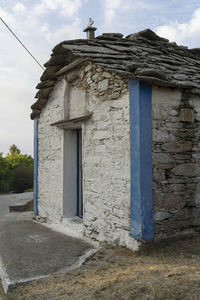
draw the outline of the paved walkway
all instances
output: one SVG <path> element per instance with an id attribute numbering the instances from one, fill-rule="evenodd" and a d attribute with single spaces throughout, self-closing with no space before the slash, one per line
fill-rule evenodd
<path id="1" fill-rule="evenodd" d="M 59 271 L 68 271 L 77 267 L 79 267 L 86 257 L 96 251 L 93 245 L 81 239 L 73 238 L 54 231 L 41 224 L 37 223 L 32 220 L 32 213 L 28 212 L 22 213 L 7 213 L 8 209 L 5 209 L 5 202 L 1 201 L 4 196 L 0 196 L 0 212 L 2 207 L 4 207 L 4 213 L 8 214 L 5 216 L 0 215 L 0 274 L 5 292 L 10 288 L 18 283 L 28 281 L 46 276 Z M 9 200 L 7 205 L 11 205 Z"/>
<path id="2" fill-rule="evenodd" d="M 8 214 L 9 212 L 9 206 L 14 205 L 19 205 L 24 204 L 33 199 L 33 192 L 30 192 L 26 193 L 12 194 L 0 195 L 0 222 L 3 218 L 4 220 L 10 217 Z"/>

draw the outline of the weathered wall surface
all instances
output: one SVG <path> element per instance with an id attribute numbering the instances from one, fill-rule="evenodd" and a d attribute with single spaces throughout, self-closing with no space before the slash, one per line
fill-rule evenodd
<path id="1" fill-rule="evenodd" d="M 69 83 L 71 87 L 66 89 L 66 80 L 60 80 L 56 85 L 48 103 L 42 111 L 39 120 L 39 146 L 38 203 L 40 216 L 56 221 L 63 218 L 63 187 L 64 135 L 63 130 L 49 124 L 68 118 L 74 118 L 93 112 L 92 118 L 82 123 L 83 153 L 83 185 L 84 215 L 83 222 L 85 235 L 101 241 L 106 241 L 123 245 L 133 249 L 137 249 L 137 244 L 129 235 L 130 181 L 130 138 L 128 81 L 106 71 L 102 68 L 90 64 L 77 71 L 76 79 Z M 199 98 L 186 96 L 174 89 L 161 88 L 153 87 L 152 98 L 152 123 L 153 147 L 152 151 L 153 171 L 153 195 L 155 230 L 156 239 L 194 230 L 200 230 L 200 195 L 199 172 L 200 155 L 199 148 L 199 135 L 200 117 Z"/>
<path id="2" fill-rule="evenodd" d="M 104 71 L 101 67 L 93 68 L 90 65 L 85 68 L 85 75 L 82 80 L 88 85 L 86 97 L 86 107 L 89 112 L 93 112 L 92 119 L 87 122 L 83 125 L 83 172 L 84 184 L 83 188 L 84 194 L 84 226 L 86 235 L 101 241 L 106 241 L 115 243 L 125 245 L 133 249 L 138 247 L 133 239 L 129 237 L 129 218 L 130 196 L 130 153 L 129 130 L 129 99 L 127 81 L 120 79 L 120 77 Z"/>
<path id="3" fill-rule="evenodd" d="M 60 219 L 63 213 L 62 211 L 63 205 L 62 201 L 63 195 L 63 131 L 54 126 L 49 125 L 64 118 L 64 99 L 66 84 L 65 80 L 61 80 L 56 85 L 49 99 L 48 103 L 42 111 L 39 118 L 38 129 L 38 151 L 39 155 L 38 166 L 38 210 L 41 217 L 56 221 Z"/>
<path id="4" fill-rule="evenodd" d="M 200 98 L 194 97 L 185 100 L 177 90 L 161 88 L 153 88 L 152 99 L 152 116 L 153 138 L 153 150 L 152 154 L 153 164 L 153 188 L 154 208 L 155 234 L 156 238 L 159 238 L 186 232 L 197 229 L 200 224 L 200 214 L 199 201 L 200 197 L 199 172 L 199 166 L 200 159 L 199 144 L 200 108 L 199 110 Z M 190 108 L 183 109 L 180 107 L 185 106 Z M 194 110 L 190 106 L 194 105 Z"/>
<path id="5" fill-rule="evenodd" d="M 136 250 L 138 244 L 129 235 L 130 180 L 130 154 L 129 131 L 129 105 L 128 84 L 127 80 L 123 80 L 118 76 L 106 72 L 100 67 L 96 67 L 89 65 L 80 70 L 79 78 L 72 83 L 70 89 L 66 88 L 66 84 L 64 80 L 57 84 L 46 106 L 41 113 L 39 121 L 39 172 L 38 176 L 39 188 L 38 202 L 40 216 L 56 221 L 61 220 L 63 216 L 63 162 L 64 156 L 63 145 L 64 141 L 63 130 L 49 125 L 66 117 L 72 118 L 81 116 L 89 112 L 93 112 L 91 119 L 82 124 L 83 154 L 83 190 L 84 212 L 83 222 L 85 235 L 101 241 L 106 241 L 123 245 Z"/>
<path id="6" fill-rule="evenodd" d="M 66 98 L 66 102 L 69 101 L 69 102 L 68 106 L 66 103 L 66 108 L 69 107 L 69 119 L 81 117 L 81 116 L 85 115 L 86 111 L 84 110 L 86 109 L 85 104 L 85 90 L 81 89 L 83 88 L 72 87 L 69 91 L 68 98 Z"/>

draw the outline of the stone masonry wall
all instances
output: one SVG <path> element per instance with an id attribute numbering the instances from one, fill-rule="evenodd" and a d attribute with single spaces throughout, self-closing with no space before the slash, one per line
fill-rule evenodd
<path id="1" fill-rule="evenodd" d="M 154 207 L 155 239 L 186 233 L 200 229 L 200 210 L 199 205 L 200 193 L 199 162 L 200 154 L 199 149 L 200 105 L 200 98 L 182 95 L 179 91 L 170 89 L 154 87 L 152 95 L 152 106 L 153 148 L 152 152 L 153 170 L 153 189 Z"/>
<path id="2" fill-rule="evenodd" d="M 130 174 L 130 154 L 129 131 L 129 105 L 128 82 L 113 74 L 104 71 L 102 67 L 99 67 L 89 64 L 78 70 L 78 77 L 74 76 L 73 82 L 68 82 L 69 75 L 64 79 L 57 83 L 48 101 L 39 118 L 39 163 L 38 186 L 39 192 L 38 197 L 39 215 L 51 221 L 57 221 L 62 220 L 63 214 L 63 130 L 49 125 L 60 120 L 67 116 L 72 118 L 93 112 L 91 119 L 82 124 L 82 146 L 83 190 L 84 212 L 83 221 L 84 231 L 85 235 L 96 239 L 102 241 L 124 245 L 134 250 L 138 248 L 138 243 L 129 236 Z M 69 92 L 66 97 L 66 80 L 70 86 Z"/>
<path id="3" fill-rule="evenodd" d="M 129 97 L 127 80 L 116 75 L 105 71 L 102 67 L 91 64 L 87 64 L 66 77 L 58 82 L 39 118 L 39 129 L 38 133 L 39 145 L 38 202 L 40 216 L 56 221 L 62 219 L 63 215 L 63 130 L 49 125 L 65 118 L 67 114 L 71 118 L 89 113 L 93 113 L 90 119 L 82 123 L 83 155 L 83 188 L 84 210 L 83 222 L 85 235 L 103 241 L 124 245 L 132 249 L 137 249 L 138 245 L 129 235 L 130 179 L 130 152 Z M 173 89 L 153 87 L 152 96 L 152 123 L 153 147 L 152 151 L 153 173 L 153 188 L 155 232 L 155 239 L 200 229 L 200 199 L 199 166 L 200 161 L 199 142 L 200 110 L 198 97 L 183 95 L 177 90 Z M 66 98 L 66 81 L 71 85 L 70 92 Z"/>
<path id="4" fill-rule="evenodd" d="M 132 249 L 137 249 L 137 243 L 129 235 L 129 218 L 130 196 L 130 153 L 129 130 L 129 105 L 128 82 L 122 79 L 118 76 L 104 71 L 102 67 L 97 67 L 90 64 L 80 71 L 80 80 L 74 84 L 86 87 L 86 110 L 93 113 L 92 118 L 84 124 L 82 128 L 83 144 L 83 180 L 84 216 L 83 218 L 85 235 L 96 239 L 102 241 L 124 245 Z"/>

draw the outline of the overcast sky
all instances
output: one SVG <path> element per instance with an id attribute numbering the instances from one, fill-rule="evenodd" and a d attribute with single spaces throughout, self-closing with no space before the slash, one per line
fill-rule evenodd
<path id="1" fill-rule="evenodd" d="M 178 43 L 190 47 L 188 48 L 200 47 L 200 0 L 103 0 L 23 0 L 19 1 L 13 0 L 0 0 L 0 16 L 10 27 L 37 59 L 43 64 L 48 60 L 51 53 L 51 49 L 58 43 L 63 40 L 79 38 L 85 38 L 85 34 L 82 30 L 87 26 L 89 17 L 95 21 L 95 25 L 98 29 L 96 33 L 98 35 L 104 32 L 120 32 L 125 35 L 139 31 L 148 27 L 155 31 L 160 35 Z M 14 143 L 25 153 L 32 154 L 33 140 L 33 123 L 30 119 L 30 106 L 35 101 L 34 97 L 36 92 L 35 88 L 43 71 L 26 52 L 10 33 L 3 23 L 0 23 L 0 152 L 7 153 L 10 145 Z"/>

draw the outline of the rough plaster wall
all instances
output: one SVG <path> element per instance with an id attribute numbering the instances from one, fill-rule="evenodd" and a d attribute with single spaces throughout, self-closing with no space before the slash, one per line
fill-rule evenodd
<path id="1" fill-rule="evenodd" d="M 71 89 L 70 87 L 69 98 L 69 118 L 76 118 L 84 115 L 85 113 L 85 90 L 84 90 L 80 88 L 72 87 Z"/>
<path id="2" fill-rule="evenodd" d="M 118 77 L 114 78 L 112 74 L 103 71 L 101 67 L 93 69 L 89 65 L 85 71 L 85 80 L 89 85 L 86 96 L 86 110 L 93 113 L 92 118 L 83 125 L 83 176 L 84 182 L 83 186 L 84 200 L 84 227 L 85 235 L 103 241 L 125 245 L 132 249 L 137 247 L 133 239 L 129 237 L 129 218 L 130 196 L 130 153 L 129 130 L 129 96 L 127 88 L 127 83 Z M 124 89 L 122 94 L 121 89 Z"/>
<path id="3" fill-rule="evenodd" d="M 63 212 L 63 131 L 54 126 L 50 126 L 50 124 L 62 119 L 64 115 L 64 99 L 66 84 L 65 80 L 60 80 L 56 85 L 49 99 L 48 103 L 42 111 L 39 118 L 38 129 L 38 151 L 39 155 L 38 168 L 38 210 L 40 216 L 55 221 L 61 219 Z"/>
<path id="4" fill-rule="evenodd" d="M 39 211 L 40 216 L 56 221 L 61 219 L 63 215 L 63 131 L 49 125 L 67 116 L 73 118 L 88 112 L 93 112 L 92 119 L 82 124 L 83 138 L 83 183 L 84 215 L 83 222 L 85 235 L 96 239 L 102 241 L 124 245 L 134 250 L 138 249 L 138 243 L 129 236 L 129 217 L 130 195 L 130 154 L 129 131 L 129 98 L 127 80 L 122 80 L 119 76 L 108 73 L 100 67 L 90 65 L 80 70 L 80 80 L 75 82 L 69 91 L 67 102 L 64 106 L 65 84 L 63 80 L 55 86 L 54 91 L 41 114 L 39 122 L 39 167 L 38 182 L 39 193 L 38 197 Z"/>
<path id="5" fill-rule="evenodd" d="M 199 156 L 199 141 L 200 99 L 196 97 L 191 98 L 190 102 L 198 113 L 194 112 L 194 121 L 185 123 L 180 121 L 180 105 L 184 105 L 181 101 L 181 94 L 179 91 L 165 88 L 158 88 L 154 87 L 152 93 L 152 117 L 153 139 L 153 150 L 152 154 L 153 168 L 153 188 L 154 208 L 155 234 L 156 238 L 160 238 L 189 232 L 199 228 L 200 222 L 200 212 L 198 207 L 199 203 Z"/>
<path id="6" fill-rule="evenodd" d="M 99 240 L 103 240 L 112 241 L 120 237 L 120 232 L 122 228 L 129 232 L 129 213 L 130 191 L 130 168 L 129 135 L 129 125 L 128 94 L 122 96 L 119 100 L 112 100 L 100 102 L 97 98 L 91 95 L 88 101 L 88 109 L 94 111 L 94 113 L 91 121 L 87 122 L 83 129 L 83 153 L 84 187 L 84 215 L 85 233 Z"/>

